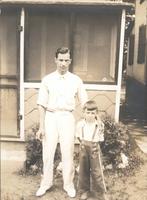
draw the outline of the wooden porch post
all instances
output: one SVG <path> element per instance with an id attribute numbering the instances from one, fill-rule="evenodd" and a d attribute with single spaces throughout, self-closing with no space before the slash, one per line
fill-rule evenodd
<path id="1" fill-rule="evenodd" d="M 121 24 L 120 39 L 119 55 L 118 71 L 118 80 L 117 84 L 116 99 L 115 115 L 115 122 L 118 122 L 119 120 L 120 105 L 121 89 L 122 72 L 123 56 L 124 41 L 125 25 L 125 16 L 126 12 L 124 8 L 122 11 L 121 20 Z"/>
<path id="2" fill-rule="evenodd" d="M 25 16 L 25 12 L 23 7 L 21 11 L 20 25 L 22 29 L 20 33 L 20 110 L 19 114 L 23 117 L 22 118 L 20 121 L 20 139 L 23 140 L 24 140 L 24 30 Z"/>

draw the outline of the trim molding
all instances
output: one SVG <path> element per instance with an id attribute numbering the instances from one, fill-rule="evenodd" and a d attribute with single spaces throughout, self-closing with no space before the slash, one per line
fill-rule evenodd
<path id="1" fill-rule="evenodd" d="M 89 90 L 96 90 L 100 91 L 98 90 L 109 91 L 115 91 L 119 88 L 118 87 L 117 85 L 105 85 L 91 84 L 84 84 L 86 89 Z M 28 88 L 32 89 L 30 88 L 35 89 L 39 89 L 40 85 L 40 83 L 29 83 L 25 82 L 23 86 L 25 90 L 26 89 Z"/>

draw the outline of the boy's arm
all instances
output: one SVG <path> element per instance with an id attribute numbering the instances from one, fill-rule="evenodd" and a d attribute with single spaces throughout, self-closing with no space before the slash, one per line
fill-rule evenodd
<path id="1" fill-rule="evenodd" d="M 104 141 L 104 126 L 103 122 L 100 122 L 99 127 L 99 141 L 102 142 Z"/>
<path id="2" fill-rule="evenodd" d="M 81 127 L 79 122 L 78 121 L 76 128 L 76 135 L 75 133 L 76 137 L 76 138 L 79 142 L 81 145 Z"/>

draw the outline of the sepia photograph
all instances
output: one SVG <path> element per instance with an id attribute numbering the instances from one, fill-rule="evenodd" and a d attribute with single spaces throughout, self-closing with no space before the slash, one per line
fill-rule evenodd
<path id="1" fill-rule="evenodd" d="M 0 0 L 0 150 L 1 154 L 0 159 L 0 200 L 111 200 L 147 200 L 147 0 Z"/>

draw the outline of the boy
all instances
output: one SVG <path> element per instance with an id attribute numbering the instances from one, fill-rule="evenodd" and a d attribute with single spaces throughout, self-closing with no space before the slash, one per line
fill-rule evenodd
<path id="1" fill-rule="evenodd" d="M 83 108 L 83 111 L 84 119 L 78 122 L 77 127 L 76 136 L 80 143 L 80 159 L 79 180 L 79 188 L 81 195 L 80 199 L 82 200 L 86 200 L 86 199 L 90 200 L 94 199 L 95 200 L 103 200 L 105 199 L 104 194 L 106 190 L 104 181 L 102 167 L 100 155 L 100 151 L 99 142 L 105 141 L 104 140 L 104 125 L 99 116 L 98 115 L 98 109 L 95 101 L 91 100 L 86 102 Z"/>

